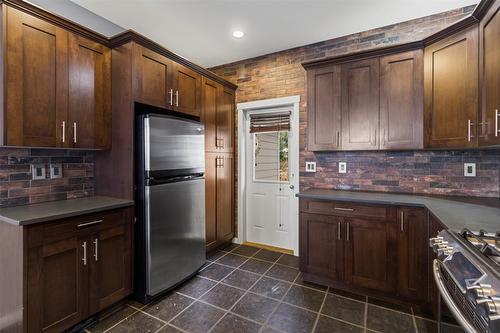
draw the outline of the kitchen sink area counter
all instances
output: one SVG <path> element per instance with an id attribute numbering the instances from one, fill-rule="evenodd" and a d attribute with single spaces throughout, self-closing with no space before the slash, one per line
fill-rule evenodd
<path id="1" fill-rule="evenodd" d="M 327 200 L 381 205 L 423 207 L 428 209 L 430 213 L 436 217 L 446 228 L 459 232 L 464 228 L 477 231 L 481 229 L 492 231 L 500 230 L 500 200 L 491 198 L 444 197 L 389 193 L 352 191 L 320 189 L 309 189 L 296 194 L 300 198 L 318 200 Z"/>

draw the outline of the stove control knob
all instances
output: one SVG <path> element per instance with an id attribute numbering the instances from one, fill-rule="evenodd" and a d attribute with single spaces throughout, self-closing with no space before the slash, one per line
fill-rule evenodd
<path id="1" fill-rule="evenodd" d="M 444 241 L 440 243 L 439 243 L 434 246 L 434 250 L 438 255 L 439 256 L 444 255 L 446 250 L 449 248 L 448 243 L 449 242 Z"/>
<path id="2" fill-rule="evenodd" d="M 454 248 L 450 246 L 448 246 L 443 250 L 443 254 L 447 256 L 450 256 L 453 252 L 453 250 Z"/>
<path id="3" fill-rule="evenodd" d="M 491 285 L 487 284 L 477 284 L 475 285 L 467 286 L 467 290 L 474 290 L 478 298 L 486 298 L 492 295 L 493 292 L 492 287 Z"/>
<path id="4" fill-rule="evenodd" d="M 489 313 L 495 315 L 500 314 L 500 298 L 498 297 L 491 297 L 491 296 L 487 298 L 483 298 L 476 300 L 477 304 L 484 304 Z"/>
<path id="5" fill-rule="evenodd" d="M 432 238 L 429 239 L 429 246 L 432 247 L 437 244 L 442 242 L 443 241 L 443 237 L 439 236 Z"/>

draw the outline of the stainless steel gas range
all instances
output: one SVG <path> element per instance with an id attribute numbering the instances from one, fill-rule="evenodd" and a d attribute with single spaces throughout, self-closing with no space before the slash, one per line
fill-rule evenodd
<path id="1" fill-rule="evenodd" d="M 472 232 L 465 228 L 461 233 L 445 230 L 441 231 L 436 238 L 430 238 L 430 244 L 437 256 L 433 264 L 434 276 L 440 295 L 464 330 L 471 333 L 500 332 L 500 233 L 491 234 L 484 231 Z"/>

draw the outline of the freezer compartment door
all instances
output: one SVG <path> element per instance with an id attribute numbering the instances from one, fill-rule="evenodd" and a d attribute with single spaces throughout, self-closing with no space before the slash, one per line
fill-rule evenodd
<path id="1" fill-rule="evenodd" d="M 157 171 L 176 170 L 187 170 L 187 172 L 204 172 L 204 126 L 200 122 L 169 116 L 149 116 L 144 118 L 145 170 L 147 174 L 153 174 Z"/>
<path id="2" fill-rule="evenodd" d="M 206 258 L 205 253 L 205 179 L 200 179 L 150 186 L 146 186 L 146 207 L 147 259 L 148 263 L 147 278 L 147 295 L 152 296 L 172 287 L 197 271 L 204 263 Z"/>

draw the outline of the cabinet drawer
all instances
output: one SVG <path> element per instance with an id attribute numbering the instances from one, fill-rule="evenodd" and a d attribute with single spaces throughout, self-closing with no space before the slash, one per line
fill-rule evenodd
<path id="1" fill-rule="evenodd" d="M 337 201 L 315 200 L 300 199 L 300 211 L 303 212 L 334 215 L 355 216 L 363 216 L 379 218 L 389 218 L 395 215 L 394 214 L 393 210 L 389 207 L 378 205 L 374 205 Z"/>
<path id="2" fill-rule="evenodd" d="M 62 239 L 82 234 L 87 232 L 90 233 L 112 226 L 126 223 L 130 220 L 127 208 L 107 211 L 68 218 L 29 227 L 28 232 L 28 247 L 30 248 L 38 246 Z"/>

